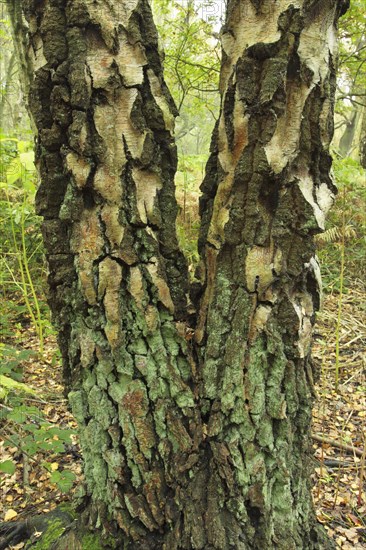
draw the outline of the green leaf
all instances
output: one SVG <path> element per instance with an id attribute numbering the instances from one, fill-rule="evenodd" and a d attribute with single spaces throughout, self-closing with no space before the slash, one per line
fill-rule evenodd
<path id="1" fill-rule="evenodd" d="M 14 474 L 14 473 L 16 469 L 16 464 L 11 460 L 6 460 L 2 462 L 0 462 L 0 471 L 7 474 L 11 475 Z"/>
<path id="2" fill-rule="evenodd" d="M 9 377 L 0 374 L 0 387 L 6 388 L 7 390 L 11 390 L 22 393 L 28 393 L 36 396 L 36 392 L 34 390 L 24 383 L 18 382 Z"/>
<path id="3" fill-rule="evenodd" d="M 66 442 L 70 442 L 71 440 L 71 435 L 75 434 L 75 431 L 71 429 L 68 429 L 56 427 L 52 427 L 47 430 L 47 435 L 48 437 L 52 437 L 56 435 L 60 440 Z"/>
<path id="4" fill-rule="evenodd" d="M 8 185 L 11 185 L 21 178 L 22 174 L 22 165 L 18 156 L 17 158 L 13 159 L 8 166 L 6 172 L 6 178 Z"/>
<path id="5" fill-rule="evenodd" d="M 71 489 L 76 478 L 75 474 L 69 470 L 65 470 L 61 472 L 57 471 L 53 472 L 50 478 L 51 482 L 56 484 L 62 493 L 67 493 Z"/>
<path id="6" fill-rule="evenodd" d="M 28 152 L 23 152 L 19 154 L 20 161 L 26 170 L 30 171 L 31 172 L 35 172 L 34 157 L 34 152 L 32 151 L 26 151 Z"/>

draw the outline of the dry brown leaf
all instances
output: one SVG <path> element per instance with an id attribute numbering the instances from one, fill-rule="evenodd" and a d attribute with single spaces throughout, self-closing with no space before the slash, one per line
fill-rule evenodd
<path id="1" fill-rule="evenodd" d="M 5 514 L 4 517 L 4 521 L 6 522 L 11 520 L 15 518 L 18 514 L 15 510 L 11 509 L 8 509 Z"/>

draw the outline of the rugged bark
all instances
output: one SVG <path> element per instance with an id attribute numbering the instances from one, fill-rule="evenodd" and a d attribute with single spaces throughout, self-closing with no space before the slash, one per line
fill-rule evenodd
<path id="1" fill-rule="evenodd" d="M 191 475 L 201 437 L 200 417 L 194 393 L 190 357 L 186 340 L 185 308 L 188 279 L 185 259 L 178 249 L 175 231 L 176 206 L 173 181 L 176 167 L 176 150 L 172 136 L 175 108 L 163 80 L 156 33 L 148 1 L 100 2 L 50 0 L 46 2 L 29 1 L 24 6 L 31 33 L 30 42 L 35 73 L 30 95 L 31 109 L 38 129 L 37 160 L 42 182 L 37 195 L 37 210 L 45 217 L 43 232 L 49 267 L 49 300 L 57 327 L 70 403 L 78 423 L 85 465 L 86 496 L 92 500 L 89 509 L 92 526 L 104 525 L 107 531 L 115 524 L 127 536 L 132 548 L 161 548 L 170 525 L 179 529 L 182 510 L 180 491 Z"/>
<path id="2" fill-rule="evenodd" d="M 201 298 L 195 297 L 198 319 L 194 339 L 187 321 L 187 270 L 175 236 L 176 207 L 173 182 L 177 153 L 173 142 L 174 106 L 163 80 L 156 33 L 148 1 L 23 0 L 34 72 L 29 102 L 38 131 L 36 156 L 42 182 L 37 197 L 38 212 L 44 216 L 43 232 L 49 266 L 50 303 L 57 328 L 71 407 L 78 422 L 85 465 L 84 502 L 91 526 L 112 534 L 115 546 L 134 549 L 317 549 L 331 546 L 317 529 L 310 498 L 308 459 L 313 376 L 309 349 L 315 312 L 319 306 L 319 277 L 312 236 L 323 228 L 324 216 L 335 192 L 329 173 L 334 88 L 335 24 L 341 8 L 339 1 L 230 1 L 223 37 L 224 54 L 221 78 L 222 110 L 215 133 L 201 201 L 202 230 L 200 236 L 202 285 Z"/>
<path id="3" fill-rule="evenodd" d="M 312 509 L 309 484 L 309 440 L 314 374 L 310 354 L 311 331 L 320 300 L 320 277 L 312 236 L 324 229 L 324 217 L 333 200 L 335 190 L 330 174 L 331 160 L 328 150 L 333 131 L 333 109 L 335 85 L 335 24 L 343 7 L 338 2 L 244 1 L 231 0 L 228 4 L 228 14 L 222 37 L 223 57 L 220 87 L 222 98 L 221 114 L 216 128 L 200 206 L 202 221 L 200 240 L 201 265 L 200 274 L 204 282 L 196 339 L 201 348 L 200 362 L 202 409 L 213 456 L 220 457 L 221 467 L 211 473 L 217 519 L 210 543 L 216 548 L 323 548 L 327 544 L 319 539 Z"/>

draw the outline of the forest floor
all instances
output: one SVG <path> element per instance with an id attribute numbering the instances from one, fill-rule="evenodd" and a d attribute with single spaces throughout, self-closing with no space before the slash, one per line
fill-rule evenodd
<path id="1" fill-rule="evenodd" d="M 317 516 L 339 548 L 345 550 L 366 548 L 366 469 L 365 464 L 366 434 L 365 430 L 366 418 L 366 360 L 365 293 L 358 287 L 343 295 L 339 336 L 339 384 L 336 390 L 335 377 L 338 306 L 339 300 L 338 295 L 326 295 L 316 328 L 313 355 L 321 374 L 317 386 L 317 397 L 312 428 L 315 468 L 313 479 L 313 493 Z M 0 521 L 24 518 L 29 515 L 50 511 L 63 501 L 69 499 L 82 475 L 81 459 L 77 442 L 65 446 L 64 452 L 49 454 L 40 451 L 30 457 L 20 451 L 18 447 L 6 445 L 0 438 L 0 460 L 10 459 L 17 463 L 14 474 L 1 474 L 0 489 Z M 75 429 L 75 423 L 63 398 L 62 374 L 57 357 L 55 339 L 51 336 L 46 339 L 45 349 L 42 360 L 31 359 L 23 362 L 24 383 L 36 390 L 37 396 L 26 400 L 27 404 L 35 404 L 49 422 L 55 426 Z M 74 487 L 64 495 L 50 479 L 54 471 L 63 472 L 70 469 L 75 475 Z M 24 349 L 37 350 L 38 339 L 28 331 L 21 335 Z M 17 426 L 2 423 L 0 429 L 7 438 Z M 23 542 L 11 548 L 15 550 L 24 547 Z M 46 460 L 50 466 L 48 471 L 42 465 Z"/>

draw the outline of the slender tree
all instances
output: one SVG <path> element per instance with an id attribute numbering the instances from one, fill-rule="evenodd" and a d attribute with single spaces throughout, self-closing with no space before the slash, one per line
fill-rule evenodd
<path id="1" fill-rule="evenodd" d="M 366 169 L 366 105 L 363 109 L 362 123 L 361 125 L 360 146 L 360 162 L 363 168 Z"/>
<path id="2" fill-rule="evenodd" d="M 333 547 L 317 525 L 311 501 L 309 479 L 310 445 L 309 438 L 314 376 L 310 355 L 311 332 L 320 297 L 319 269 L 315 258 L 313 235 L 321 230 L 335 191 L 329 172 L 332 163 L 328 151 L 333 125 L 337 20 L 347 6 L 341 0 L 229 0 L 226 23 L 222 31 L 221 112 L 212 140 L 211 154 L 202 188 L 199 281 L 191 289 L 191 304 L 187 305 L 188 278 L 185 260 L 178 248 L 175 232 L 176 206 L 173 179 L 177 162 L 173 136 L 175 108 L 163 79 L 157 37 L 148 1 L 26 0 L 22 4 L 29 27 L 28 57 L 33 68 L 29 103 L 38 130 L 36 153 L 41 182 L 37 197 L 37 211 L 44 216 L 43 233 L 49 266 L 49 300 L 57 328 L 70 404 L 79 426 L 85 477 L 82 517 L 88 518 L 90 528 L 105 534 L 96 547 L 143 549 L 320 549 Z M 53 548 L 80 548 L 66 535 Z"/>

